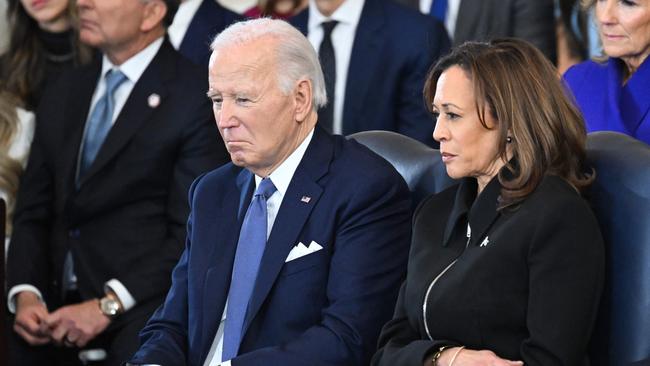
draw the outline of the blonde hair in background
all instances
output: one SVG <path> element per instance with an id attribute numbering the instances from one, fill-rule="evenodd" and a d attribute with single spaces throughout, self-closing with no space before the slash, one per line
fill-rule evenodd
<path id="1" fill-rule="evenodd" d="M 17 105 L 16 99 L 6 92 L 0 90 L 0 191 L 6 192 L 6 205 L 7 209 L 6 222 L 6 235 L 9 236 L 12 228 L 12 221 L 16 198 L 20 177 L 23 171 L 22 164 L 18 161 L 9 156 L 9 151 L 13 141 L 18 131 L 18 117 L 16 109 Z"/>

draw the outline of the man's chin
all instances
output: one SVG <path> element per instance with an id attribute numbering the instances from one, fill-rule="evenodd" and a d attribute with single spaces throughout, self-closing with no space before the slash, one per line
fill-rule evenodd
<path id="1" fill-rule="evenodd" d="M 101 38 L 91 31 L 81 30 L 79 37 L 81 43 L 94 48 L 100 48 L 102 42 Z"/>

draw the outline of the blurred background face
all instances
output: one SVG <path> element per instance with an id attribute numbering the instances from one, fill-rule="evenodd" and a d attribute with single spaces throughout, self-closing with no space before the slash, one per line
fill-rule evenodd
<path id="1" fill-rule="evenodd" d="M 115 47 L 119 47 L 131 41 L 139 33 L 143 18 L 145 3 L 139 0 L 78 0 L 77 3 L 79 11 L 80 25 L 80 38 L 83 43 L 105 50 Z"/>
<path id="2" fill-rule="evenodd" d="M 315 4 L 318 9 L 320 13 L 326 16 L 329 16 L 341 6 L 346 0 L 315 0 Z M 350 0 L 353 1 L 358 1 L 356 0 Z"/>
<path id="3" fill-rule="evenodd" d="M 650 52 L 650 0 L 598 0 L 596 3 L 596 17 L 599 25 L 600 35 L 604 50 L 607 55 L 611 57 L 624 58 L 635 58 L 640 59 L 639 64 L 645 59 Z"/>
<path id="4" fill-rule="evenodd" d="M 466 177 L 473 177 L 478 179 L 481 188 L 495 176 L 504 163 L 498 156 L 499 131 L 496 127 L 496 122 L 489 112 L 485 114 L 486 123 L 491 130 L 487 129 L 481 124 L 475 102 L 472 82 L 461 68 L 457 66 L 452 66 L 441 74 L 437 82 L 433 105 L 434 114 L 437 114 L 437 121 L 433 136 L 440 144 L 440 150 L 448 175 L 454 179 Z"/>
<path id="5" fill-rule="evenodd" d="M 40 28 L 52 32 L 61 32 L 70 28 L 70 21 L 68 12 L 69 0 L 20 0 L 23 7 L 29 16 L 33 18 L 38 23 Z"/>

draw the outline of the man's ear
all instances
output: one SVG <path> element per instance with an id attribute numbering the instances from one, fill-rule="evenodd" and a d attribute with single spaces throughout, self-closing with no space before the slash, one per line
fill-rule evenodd
<path id="1" fill-rule="evenodd" d="M 161 0 L 149 0 L 145 2 L 144 7 L 145 7 L 141 25 L 141 31 L 147 32 L 157 27 L 162 23 L 165 16 L 167 12 L 167 7 L 165 3 Z"/>
<path id="2" fill-rule="evenodd" d="M 301 122 L 305 120 L 312 110 L 312 85 L 310 80 L 306 79 L 302 79 L 298 81 L 294 90 L 294 99 L 296 107 L 295 112 L 295 117 L 296 121 Z"/>

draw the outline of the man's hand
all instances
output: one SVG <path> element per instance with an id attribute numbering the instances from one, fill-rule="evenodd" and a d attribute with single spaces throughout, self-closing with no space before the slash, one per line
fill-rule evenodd
<path id="1" fill-rule="evenodd" d="M 81 348 L 106 329 L 110 322 L 110 319 L 100 311 L 98 299 L 93 299 L 81 303 L 62 307 L 49 315 L 45 321 L 50 330 L 50 338 L 58 345 L 62 344 L 71 347 L 75 346 Z"/>
<path id="2" fill-rule="evenodd" d="M 49 315 L 47 309 L 43 303 L 34 292 L 27 291 L 22 291 L 16 297 L 16 315 L 13 327 L 14 331 L 20 335 L 29 345 L 43 345 L 50 342 L 49 332 L 47 329 L 45 321 Z"/>
<path id="3" fill-rule="evenodd" d="M 487 350 L 472 350 L 463 348 L 459 350 L 459 347 L 452 347 L 444 350 L 438 360 L 437 365 L 448 366 L 456 354 L 456 358 L 454 359 L 453 366 L 522 366 L 525 364 L 521 361 L 514 361 L 501 358 L 491 351 Z"/>

